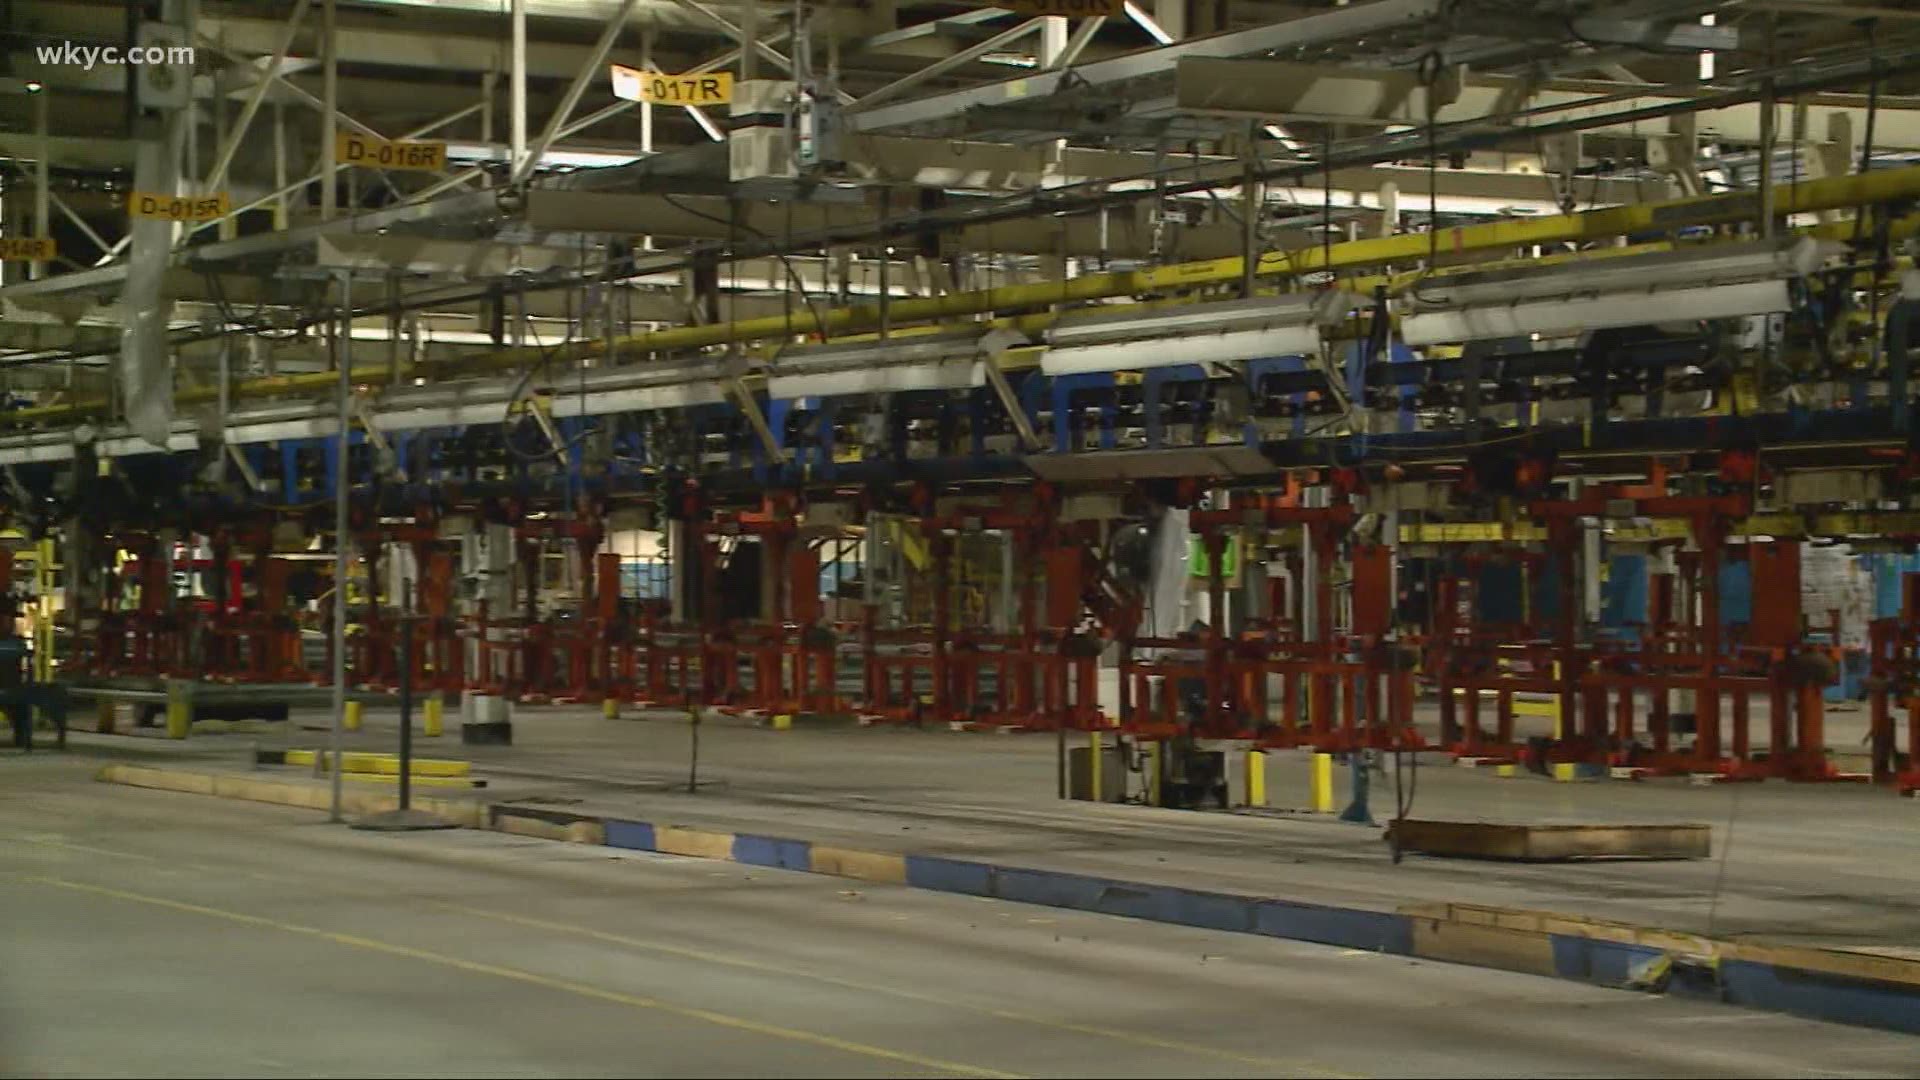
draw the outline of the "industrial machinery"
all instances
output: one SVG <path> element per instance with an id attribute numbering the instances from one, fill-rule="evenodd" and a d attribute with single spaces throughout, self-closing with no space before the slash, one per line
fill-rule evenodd
<path id="1" fill-rule="evenodd" d="M 0 517 L 53 546 L 33 596 L 36 679 L 95 686 L 186 679 L 272 694 L 411 686 L 459 709 L 464 738 L 499 743 L 546 704 L 654 707 L 1098 738 L 1168 803 L 1218 802 L 1235 754 L 1406 755 L 1735 780 L 1915 782 L 1896 714 L 1920 715 L 1912 610 L 1864 616 L 1833 575 L 1860 571 L 1853 551 L 1920 538 L 1912 369 L 1920 175 L 1891 83 L 1920 68 L 1920 48 L 1812 13 L 1777 11 L 1791 58 L 1689 8 L 1544 0 L 1536 22 L 1493 0 L 1375 0 L 1306 8 L 1272 24 L 1169 31 L 1138 4 L 1109 19 L 1053 14 L 996 28 L 911 74 L 888 49 L 1011 15 L 989 8 L 911 33 L 865 25 L 879 14 L 798 3 L 772 34 L 707 13 L 693 22 L 755 44 L 724 58 L 638 56 L 616 65 L 630 2 L 589 47 L 544 131 L 528 139 L 525 56 L 508 72 L 511 143 L 495 146 L 491 96 L 416 134 L 484 126 L 421 160 L 473 162 L 449 176 L 340 163 L 236 213 L 130 228 L 87 270 L 10 257 L 0 278 L 0 338 L 113 325 L 110 335 L 20 346 L 0 417 Z M 253 91 L 193 161 L 156 142 L 134 179 L 153 188 L 219 190 L 246 156 L 264 93 Z M 0 229 L 99 235 L 83 206 L 55 219 L 47 149 Z M 1873 701 L 1865 769 L 1827 729 L 1863 670 Z M 191 102 L 133 87 L 152 123 L 200 124 Z M 621 129 L 625 156 L 558 146 L 578 125 Z M 286 177 L 285 155 L 246 163 L 247 184 Z M 1675 82 L 1672 57 L 1723 65 Z M 1021 66 L 1019 78 L 981 81 L 980 65 Z M 698 144 L 654 146 L 656 123 Z"/>

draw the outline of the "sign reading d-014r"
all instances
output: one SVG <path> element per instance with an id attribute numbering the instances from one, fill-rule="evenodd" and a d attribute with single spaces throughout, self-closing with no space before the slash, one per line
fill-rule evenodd
<path id="1" fill-rule="evenodd" d="M 732 103 L 734 80 L 731 72 L 717 71 L 677 75 L 645 71 L 618 65 L 611 65 L 611 77 L 614 95 L 620 99 L 667 105 L 700 106 L 726 105 Z"/>
<path id="2" fill-rule="evenodd" d="M 57 251 L 55 242 L 52 238 L 44 237 L 0 236 L 0 261 L 49 261 L 56 257 Z"/>
<path id="3" fill-rule="evenodd" d="M 336 159 L 340 164 L 387 170 L 408 171 L 443 171 L 446 165 L 448 144 L 442 142 L 390 141 L 357 133 L 341 132 L 336 135 Z"/>
<path id="4" fill-rule="evenodd" d="M 169 194 L 136 192 L 129 195 L 129 213 L 136 218 L 148 218 L 182 222 L 206 222 L 229 214 L 231 203 L 227 192 L 201 196 L 178 196 Z"/>

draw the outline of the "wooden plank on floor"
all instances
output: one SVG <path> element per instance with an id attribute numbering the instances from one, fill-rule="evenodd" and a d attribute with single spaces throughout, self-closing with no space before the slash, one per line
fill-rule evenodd
<path id="1" fill-rule="evenodd" d="M 1701 824 L 1621 825 L 1540 825 L 1407 819 L 1391 823 L 1388 829 L 1403 850 L 1431 855 L 1523 861 L 1557 861 L 1605 858 L 1674 859 L 1706 858 L 1710 853 L 1710 826 Z"/>

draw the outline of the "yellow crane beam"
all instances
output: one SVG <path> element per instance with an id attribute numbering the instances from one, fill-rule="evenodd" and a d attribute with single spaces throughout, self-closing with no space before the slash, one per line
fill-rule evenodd
<path id="1" fill-rule="evenodd" d="M 1330 270 L 1336 272 L 1423 260 L 1434 250 L 1443 258 L 1484 251 L 1668 232 L 1682 227 L 1733 223 L 1756 218 L 1761 205 L 1760 192 L 1740 192 L 1518 220 L 1503 220 L 1422 233 L 1356 240 L 1319 248 L 1265 254 L 1256 261 L 1255 274 L 1295 276 Z M 889 302 L 886 322 L 899 326 L 999 312 L 1022 312 L 1067 303 L 1185 290 L 1242 280 L 1245 260 L 1237 256 L 1130 271 L 1091 274 L 1054 282 L 1032 283 Z M 651 331 L 614 340 L 614 349 L 623 353 L 674 352 L 737 342 L 788 339 L 813 332 L 841 336 L 878 329 L 883 321 L 879 303 L 864 303 L 824 310 Z M 1772 205 L 1782 215 L 1920 199 L 1920 165 L 1775 186 Z M 419 365 L 406 374 L 451 377 L 519 370 L 543 359 L 568 361 L 605 354 L 607 340 L 575 342 L 553 350 L 522 346 Z M 245 380 L 231 388 L 234 401 L 323 392 L 333 385 L 334 375 L 318 373 Z M 17 427 L 83 418 L 107 412 L 111 403 L 103 396 L 0 413 L 0 424 Z M 394 375 L 387 367 L 370 365 L 353 373 L 356 384 L 384 386 Z M 217 399 L 217 388 L 185 388 L 175 395 L 179 404 L 205 404 Z"/>

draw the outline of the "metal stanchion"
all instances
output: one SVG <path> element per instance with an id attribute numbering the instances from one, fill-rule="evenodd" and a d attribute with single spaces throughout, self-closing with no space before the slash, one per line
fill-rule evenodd
<path id="1" fill-rule="evenodd" d="M 411 805 L 411 790 L 413 765 L 412 712 L 412 672 L 414 624 L 419 620 L 412 609 L 412 581 L 403 579 L 401 591 L 402 610 L 398 620 L 400 629 L 399 660 L 399 721 L 398 804 L 396 809 L 372 815 L 355 824 L 353 828 L 377 831 L 412 831 L 453 828 L 453 824 L 428 811 L 414 809 Z"/>

